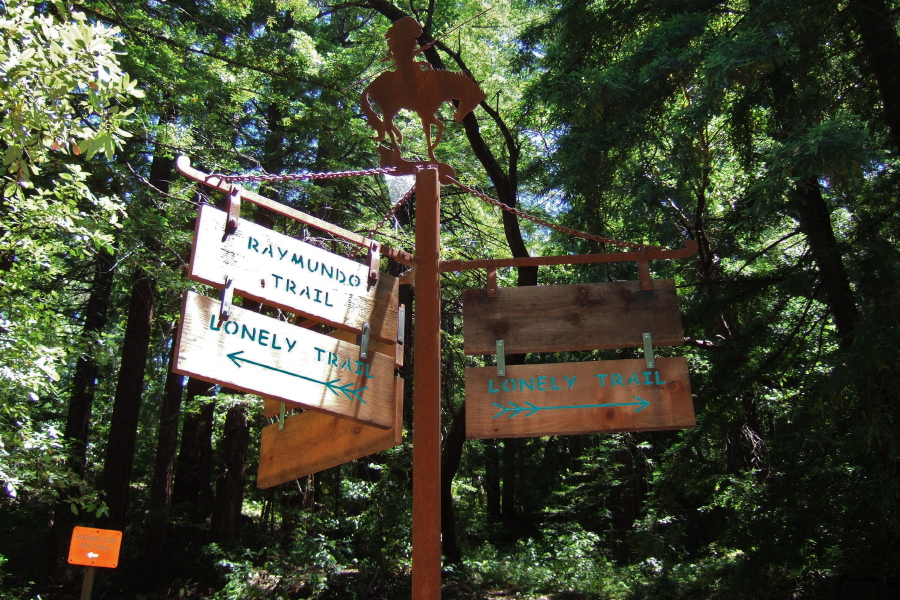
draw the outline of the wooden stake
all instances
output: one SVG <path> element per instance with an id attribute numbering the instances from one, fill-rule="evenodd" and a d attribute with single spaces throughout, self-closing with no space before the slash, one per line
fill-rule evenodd
<path id="1" fill-rule="evenodd" d="M 413 449 L 412 583 L 412 600 L 437 600 L 441 598 L 440 463 L 440 253 L 439 220 L 440 191 L 437 168 L 424 168 L 416 174 L 415 263 L 416 267 Z"/>
<path id="2" fill-rule="evenodd" d="M 96 567 L 92 566 L 86 567 L 80 599 L 81 600 L 90 600 L 92 595 L 92 590 L 96 571 Z"/>

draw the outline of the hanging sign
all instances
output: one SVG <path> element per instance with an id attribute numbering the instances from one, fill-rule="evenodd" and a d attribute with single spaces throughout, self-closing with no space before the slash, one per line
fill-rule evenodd
<path id="1" fill-rule="evenodd" d="M 390 429 L 383 429 L 316 411 L 308 411 L 285 419 L 282 426 L 277 423 L 263 427 L 260 442 L 260 455 L 257 485 L 262 490 L 399 445 L 402 441 L 403 427 L 402 417 L 403 407 L 403 378 L 395 377 L 395 391 L 394 419 Z"/>
<path id="2" fill-rule="evenodd" d="M 233 307 L 228 321 L 219 320 L 220 301 L 188 291 L 185 295 L 175 357 L 175 372 L 209 381 L 240 390 L 353 419 L 383 428 L 391 428 L 394 418 L 394 358 L 369 350 L 369 360 L 361 361 L 359 346 L 244 309 Z"/>
<path id="3" fill-rule="evenodd" d="M 368 266 L 240 218 L 236 230 L 225 236 L 227 214 L 207 204 L 199 208 L 189 273 L 190 279 L 220 288 L 224 287 L 226 277 L 233 279 L 234 291 L 242 296 L 289 311 L 301 314 L 332 326 L 359 332 L 364 322 L 370 322 L 372 336 L 378 339 L 397 342 L 398 279 L 381 272 L 374 287 L 368 284 Z"/>
<path id="4" fill-rule="evenodd" d="M 666 430 L 687 428 L 695 426 L 687 362 L 684 357 L 662 358 L 656 357 L 654 369 L 648 368 L 645 359 L 632 359 L 551 364 L 507 366 L 504 376 L 499 376 L 497 367 L 471 367 L 466 369 L 466 425 L 468 438 L 502 438 L 610 432 Z"/>
<path id="5" fill-rule="evenodd" d="M 503 340 L 507 354 L 625 348 L 643 346 L 643 333 L 651 333 L 654 346 L 682 345 L 684 340 L 674 283 L 671 279 L 653 280 L 653 290 L 642 291 L 640 281 L 626 281 L 592 284 L 510 287 L 497 289 L 496 297 L 488 297 L 486 289 L 465 290 L 463 298 L 463 328 L 464 352 L 469 355 L 496 354 L 496 340 Z"/>
<path id="6" fill-rule="evenodd" d="M 100 529 L 76 526 L 73 531 L 69 550 L 68 561 L 71 564 L 94 567 L 117 568 L 122 538 L 122 531 Z"/>

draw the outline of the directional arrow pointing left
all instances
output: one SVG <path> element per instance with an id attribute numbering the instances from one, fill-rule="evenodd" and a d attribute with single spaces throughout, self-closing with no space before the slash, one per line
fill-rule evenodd
<path id="1" fill-rule="evenodd" d="M 93 559 L 98 557 L 101 555 L 92 552 L 88 552 L 87 555 L 87 557 Z"/>
<path id="2" fill-rule="evenodd" d="M 338 379 L 326 382 L 261 363 L 240 356 L 245 351 L 239 350 L 228 354 L 227 357 L 233 361 L 236 366 L 241 367 L 240 362 L 244 362 L 295 377 L 323 385 L 337 396 L 339 391 L 344 394 L 348 400 L 358 400 L 363 404 L 367 404 L 359 394 L 368 387 L 364 387 L 353 390 L 349 388 L 353 385 L 352 382 L 342 385 L 335 385 L 341 381 Z"/>

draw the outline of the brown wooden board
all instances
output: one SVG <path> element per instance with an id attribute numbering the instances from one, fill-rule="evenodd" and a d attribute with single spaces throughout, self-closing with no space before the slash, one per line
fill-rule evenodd
<path id="1" fill-rule="evenodd" d="M 260 445 L 260 456 L 257 486 L 263 489 L 271 487 L 396 446 L 402 442 L 403 378 L 395 377 L 395 409 L 393 425 L 389 430 L 381 429 L 312 410 L 286 419 L 282 430 L 277 423 L 263 428 Z"/>
<path id="2" fill-rule="evenodd" d="M 220 301 L 188 291 L 185 295 L 176 349 L 175 372 L 209 381 L 247 392 L 357 420 L 384 428 L 391 427 L 394 420 L 394 358 L 372 351 L 370 361 L 360 362 L 358 346 L 254 312 L 233 306 L 229 321 L 219 322 Z"/>
<path id="3" fill-rule="evenodd" d="M 226 275 L 233 280 L 235 293 L 269 305 L 310 317 L 333 326 L 360 332 L 363 322 L 369 321 L 372 336 L 383 341 L 397 342 L 398 281 L 395 277 L 380 272 L 376 286 L 368 287 L 368 266 L 245 220 L 240 220 L 235 232 L 225 236 L 227 214 L 209 205 L 202 205 L 198 211 L 189 275 L 191 279 L 220 288 L 224 287 Z"/>
<path id="4" fill-rule="evenodd" d="M 468 438 L 503 438 L 611 432 L 663 430 L 689 428 L 695 425 L 687 362 L 684 357 L 655 358 L 657 369 L 647 369 L 645 359 L 634 359 L 534 365 L 507 366 L 505 377 L 498 376 L 496 367 L 471 367 L 466 369 L 466 425 Z"/>
<path id="5" fill-rule="evenodd" d="M 651 333 L 653 346 L 680 345 L 684 343 L 683 333 L 673 279 L 653 280 L 653 291 L 642 291 L 639 280 L 591 284 L 499 288 L 496 298 L 488 298 L 486 289 L 465 290 L 463 297 L 463 336 L 465 354 L 496 354 L 496 340 L 503 340 L 507 354 L 624 348 L 643 346 L 643 333 Z"/>

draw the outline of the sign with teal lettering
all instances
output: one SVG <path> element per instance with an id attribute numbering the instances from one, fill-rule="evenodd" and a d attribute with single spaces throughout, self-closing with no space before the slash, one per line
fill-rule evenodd
<path id="1" fill-rule="evenodd" d="M 332 326 L 359 332 L 364 322 L 369 322 L 372 336 L 383 341 L 397 342 L 398 284 L 397 278 L 381 272 L 374 287 L 368 284 L 368 266 L 240 218 L 237 229 L 225 236 L 227 214 L 209 205 L 202 205 L 198 211 L 189 275 L 191 279 L 220 288 L 224 287 L 226 276 L 234 281 L 235 293 L 278 308 L 303 315 Z"/>
<path id="2" fill-rule="evenodd" d="M 507 366 L 505 375 L 499 376 L 496 367 L 471 367 L 466 369 L 466 425 L 468 438 L 494 438 L 678 429 L 695 426 L 687 362 L 684 357 L 656 358 L 654 369 L 647 368 L 645 359 L 635 359 L 532 365 Z"/>
<path id="3" fill-rule="evenodd" d="M 370 350 L 367 361 L 360 360 L 359 346 L 248 310 L 233 307 L 228 321 L 219 320 L 220 301 L 188 291 L 185 295 L 175 357 L 175 372 L 209 381 L 246 392 L 329 413 L 385 428 L 391 427 L 394 420 L 394 358 Z"/>

